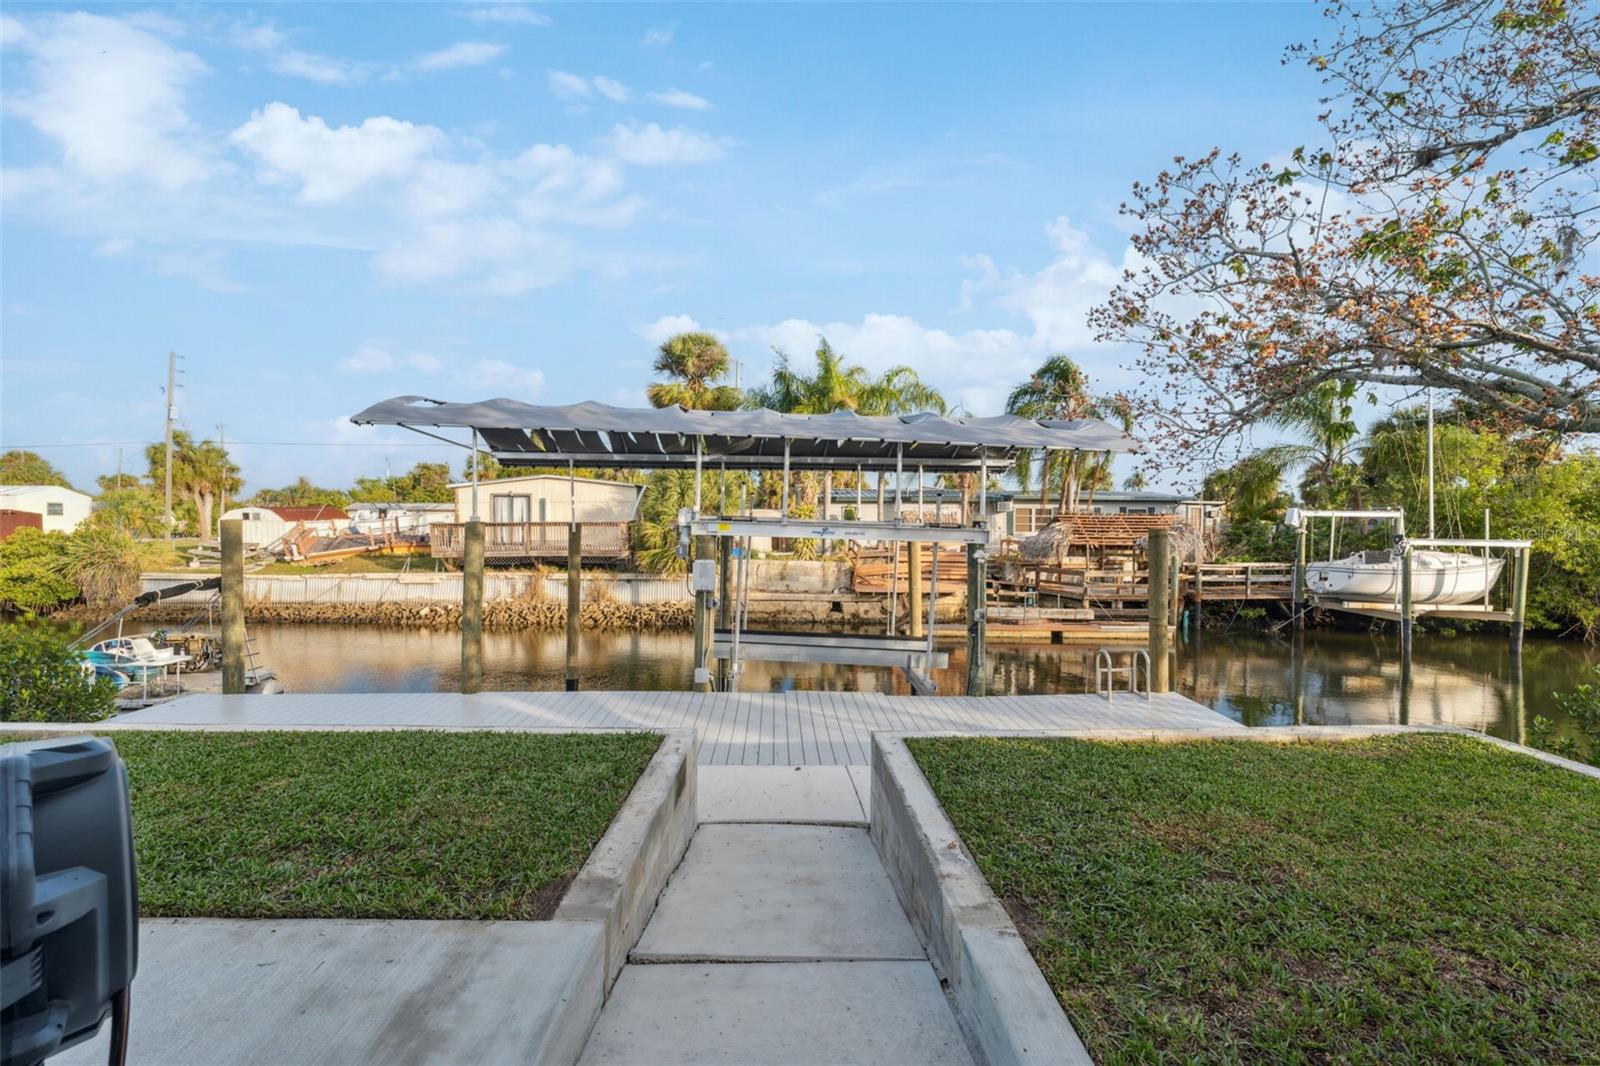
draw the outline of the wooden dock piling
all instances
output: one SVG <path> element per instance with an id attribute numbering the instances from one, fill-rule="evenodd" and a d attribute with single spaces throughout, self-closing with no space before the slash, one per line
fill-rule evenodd
<path id="1" fill-rule="evenodd" d="M 1531 549 L 1524 547 L 1515 550 L 1511 609 L 1510 642 L 1513 655 L 1520 656 L 1523 644 L 1526 614 L 1526 602 L 1529 577 L 1529 561 Z"/>
<path id="2" fill-rule="evenodd" d="M 1409 672 L 1412 647 L 1413 631 L 1415 617 L 1413 587 L 1413 552 L 1408 544 L 1402 551 L 1400 579 L 1400 625 L 1402 668 L 1403 672 Z"/>
<path id="3" fill-rule="evenodd" d="M 1307 552 L 1307 529 L 1302 525 L 1297 531 L 1294 567 L 1292 582 L 1291 606 L 1294 629 L 1304 630 Z"/>
<path id="4" fill-rule="evenodd" d="M 986 580 L 987 552 L 980 544 L 970 543 L 966 545 L 966 596 L 967 660 L 966 694 L 970 696 L 984 696 L 987 692 L 986 647 Z"/>
<path id="5" fill-rule="evenodd" d="M 580 647 L 582 570 L 582 525 L 575 522 L 569 526 L 568 537 L 566 633 L 564 685 L 565 691 L 577 691 L 579 687 L 579 657 Z"/>
<path id="6" fill-rule="evenodd" d="M 1148 622 L 1149 633 L 1150 689 L 1153 694 L 1169 692 L 1169 660 L 1170 648 L 1169 635 L 1171 582 L 1168 578 L 1171 568 L 1170 533 L 1166 528 L 1152 528 L 1148 534 L 1147 547 L 1147 561 L 1149 577 Z"/>
<path id="7" fill-rule="evenodd" d="M 241 519 L 228 519 L 220 523 L 222 647 L 222 690 L 224 694 L 243 694 L 246 689 L 245 644 L 247 639 L 244 614 L 243 523 Z"/>
<path id="8" fill-rule="evenodd" d="M 478 693 L 482 686 L 482 626 L 484 583 L 484 522 L 474 519 L 466 522 L 463 552 L 461 673 L 460 686 L 463 693 Z"/>

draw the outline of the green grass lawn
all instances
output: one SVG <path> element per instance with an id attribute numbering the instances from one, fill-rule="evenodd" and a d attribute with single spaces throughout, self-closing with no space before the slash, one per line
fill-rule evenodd
<path id="1" fill-rule="evenodd" d="M 909 741 L 913 753 L 998 896 L 1004 901 L 1076 1028 L 1098 1061 L 1600 1061 L 1600 783 L 1467 737 L 1416 735 L 1363 741 L 1130 743 L 990 738 L 926 738 Z"/>
<path id="2" fill-rule="evenodd" d="M 659 734 L 546 734 L 458 732 L 128 732 L 109 735 L 129 769 L 141 911 L 144 916 L 538 919 L 548 918 L 660 744 Z"/>

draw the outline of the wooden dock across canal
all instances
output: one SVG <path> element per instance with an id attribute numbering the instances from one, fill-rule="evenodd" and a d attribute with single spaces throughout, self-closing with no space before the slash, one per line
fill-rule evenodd
<path id="1" fill-rule="evenodd" d="M 934 697 L 819 691 L 776 693 L 702 693 L 671 691 L 592 692 L 380 693 L 292 693 L 269 696 L 198 694 L 118 717 L 116 723 L 233 728 L 596 728 L 695 728 L 701 736 L 699 762 L 703 765 L 869 765 L 873 731 L 950 731 L 974 733 L 1025 730 L 1123 731 L 1134 730 L 1237 730 L 1245 727 L 1179 694 L 1157 694 L 1149 700 L 1120 692 L 1111 699 L 1091 694 L 1034 696 Z"/>

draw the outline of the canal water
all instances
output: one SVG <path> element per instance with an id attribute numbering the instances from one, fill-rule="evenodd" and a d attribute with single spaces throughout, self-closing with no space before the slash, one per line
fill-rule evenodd
<path id="1" fill-rule="evenodd" d="M 1526 739 L 1534 715 L 1552 719 L 1559 734 L 1573 731 L 1555 708 L 1555 697 L 1582 682 L 1599 680 L 1600 649 L 1566 641 L 1527 639 L 1518 673 L 1503 635 L 1418 635 L 1409 687 L 1404 682 L 1396 637 L 1390 635 L 1311 630 L 1297 640 L 1254 634 L 1205 635 L 1198 641 L 1179 642 L 1173 679 L 1180 692 L 1247 725 L 1452 724 L 1513 740 Z M 352 626 L 252 625 L 259 664 L 273 668 L 290 692 L 427 692 L 459 689 L 459 632 Z M 590 690 L 685 689 L 693 671 L 689 633 L 584 633 L 580 653 L 581 687 Z M 989 646 L 990 693 L 1021 694 L 1092 692 L 1096 645 L 1054 645 L 1034 643 Z M 565 642 L 559 631 L 486 632 L 483 681 L 486 690 L 557 690 L 563 687 Z M 742 688 L 747 691 L 806 689 L 909 693 L 903 677 L 889 669 L 747 662 Z M 941 692 L 961 693 L 965 676 L 964 649 L 952 648 L 950 668 L 936 673 Z"/>

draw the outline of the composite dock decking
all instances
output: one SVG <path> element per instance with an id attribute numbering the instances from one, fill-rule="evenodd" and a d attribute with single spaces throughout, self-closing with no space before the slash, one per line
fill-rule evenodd
<path id="1" fill-rule="evenodd" d="M 703 765 L 868 765 L 871 757 L 871 734 L 876 731 L 952 731 L 977 733 L 1044 729 L 1092 732 L 1156 729 L 1231 730 L 1244 726 L 1176 693 L 1156 696 L 1149 700 L 1120 693 L 1110 701 L 1095 695 L 924 697 L 820 691 L 777 693 L 697 693 L 674 691 L 632 692 L 497 692 L 468 695 L 448 693 L 295 693 L 267 696 L 194 695 L 119 717 L 129 724 L 213 725 L 251 728 L 338 727 L 572 728 L 695 728 L 701 737 L 699 762 Z"/>

